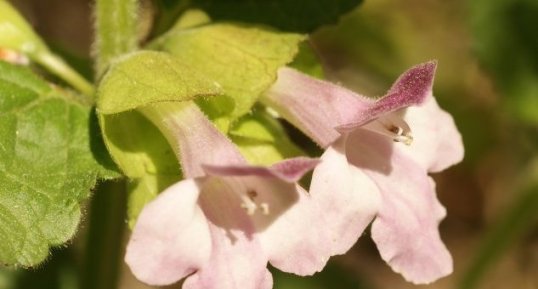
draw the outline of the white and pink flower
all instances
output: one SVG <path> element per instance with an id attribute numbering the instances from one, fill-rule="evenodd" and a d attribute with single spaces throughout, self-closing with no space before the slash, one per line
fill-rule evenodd
<path id="1" fill-rule="evenodd" d="M 346 228 L 332 232 L 346 231 L 348 234 L 332 236 L 341 241 L 339 253 L 348 250 L 372 220 L 372 236 L 384 260 L 407 280 L 416 283 L 429 283 L 452 272 L 452 258 L 439 236 L 438 225 L 447 213 L 436 197 L 434 181 L 429 177 L 428 172 L 439 172 L 463 159 L 463 147 L 461 137 L 451 116 L 440 108 L 432 95 L 432 85 L 436 66 L 436 62 L 428 62 L 414 67 L 402 74 L 385 96 L 376 100 L 359 95 L 333 84 L 315 79 L 289 68 L 281 68 L 277 82 L 266 94 L 263 101 L 304 132 L 321 146 L 327 148 L 314 172 L 310 190 L 311 197 L 320 202 L 329 203 L 336 209 L 323 211 L 319 214 L 334 221 L 331 226 Z"/>
<path id="2" fill-rule="evenodd" d="M 168 188 L 144 208 L 137 221 L 127 248 L 125 260 L 137 278 L 146 283 L 154 285 L 167 285 L 186 278 L 183 288 L 261 288 L 272 288 L 272 277 L 266 267 L 268 262 L 279 269 L 301 275 L 310 275 L 322 269 L 333 251 L 330 247 L 338 243 L 331 240 L 324 234 L 329 223 L 323 216 L 323 209 L 296 182 L 320 161 L 316 159 L 302 158 L 289 159 L 268 167 L 249 166 L 234 145 L 211 124 L 194 104 L 160 104 L 159 108 L 149 107 L 142 110 L 144 114 L 154 121 L 159 121 L 161 129 L 174 148 L 182 164 L 185 179 Z"/>

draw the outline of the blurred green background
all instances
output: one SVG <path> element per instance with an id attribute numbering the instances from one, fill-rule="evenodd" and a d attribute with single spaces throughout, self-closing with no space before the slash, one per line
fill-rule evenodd
<path id="1" fill-rule="evenodd" d="M 407 283 L 382 262 L 367 233 L 347 255 L 333 258 L 326 270 L 310 278 L 301 278 L 275 271 L 275 289 L 426 288 L 538 288 L 538 0 L 452 0 L 366 0 L 361 6 L 341 19 L 338 25 L 322 28 L 312 35 L 312 45 L 321 57 L 327 70 L 327 77 L 365 95 L 382 95 L 398 75 L 412 65 L 432 59 L 439 61 L 434 90 L 440 104 L 453 115 L 464 139 L 466 154 L 464 162 L 436 176 L 438 196 L 448 211 L 448 216 L 441 226 L 442 237 L 455 259 L 455 273 L 430 285 L 418 286 Z M 0 289 L 96 288 L 113 289 L 98 280 L 102 276 L 117 280 L 119 289 L 151 288 L 136 281 L 121 262 L 122 248 L 107 247 L 106 239 L 121 236 L 119 226 L 115 223 L 99 232 L 87 232 L 91 222 L 97 222 L 120 208 L 99 199 L 98 189 L 92 203 L 86 205 L 86 212 L 91 213 L 84 222 L 76 239 L 65 248 L 56 248 L 47 264 L 27 271 L 0 269 Z M 54 49 L 67 57 L 70 62 L 87 76 L 91 76 L 90 52 L 91 40 L 91 2 L 86 0 L 12 0 Z M 146 9 L 145 19 L 152 19 L 151 9 Z M 151 2 L 145 2 L 144 7 L 151 7 Z"/>

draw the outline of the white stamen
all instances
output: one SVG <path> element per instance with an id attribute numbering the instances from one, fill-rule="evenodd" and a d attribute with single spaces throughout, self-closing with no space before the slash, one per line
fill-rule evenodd
<path id="1" fill-rule="evenodd" d="M 245 209 L 246 210 L 248 215 L 253 215 L 257 209 L 258 207 L 255 203 L 248 198 L 245 198 L 241 204 L 241 207 Z"/>
<path id="2" fill-rule="evenodd" d="M 248 215 L 252 215 L 259 209 L 261 210 L 262 214 L 267 215 L 269 214 L 269 204 L 265 202 L 261 203 L 262 204 L 257 204 L 255 200 L 258 194 L 255 190 L 249 190 L 245 193 L 240 195 L 240 197 L 242 201 L 241 207 L 245 209 L 246 210 Z"/>
<path id="3" fill-rule="evenodd" d="M 413 138 L 411 134 L 411 130 L 408 124 L 400 117 L 395 113 L 393 113 L 388 115 L 381 117 L 365 125 L 364 128 L 369 130 L 391 138 L 394 141 L 403 143 L 407 145 L 411 145 L 413 141 Z"/>
<path id="4" fill-rule="evenodd" d="M 410 135 L 397 135 L 393 140 L 397 142 L 401 142 L 408 146 L 412 144 L 413 140 L 413 137 Z"/>
<path id="5" fill-rule="evenodd" d="M 261 203 L 260 206 L 261 210 L 262 208 L 262 213 L 265 215 L 269 215 L 270 211 L 269 210 L 269 206 L 268 204 L 264 202 L 265 203 Z"/>

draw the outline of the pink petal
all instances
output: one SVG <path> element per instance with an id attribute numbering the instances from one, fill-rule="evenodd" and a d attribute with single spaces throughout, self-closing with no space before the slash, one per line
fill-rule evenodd
<path id="1" fill-rule="evenodd" d="M 306 134 L 323 147 L 327 147 L 331 143 L 337 139 L 340 135 L 334 128 L 340 125 L 352 122 L 356 115 L 368 109 L 374 102 L 375 100 L 364 97 L 344 88 L 328 82 L 316 79 L 290 68 L 283 67 L 279 70 L 277 82 L 268 90 L 262 100 L 267 104 L 278 111 L 284 118 L 299 128 Z"/>
<path id="2" fill-rule="evenodd" d="M 265 94 L 262 101 L 276 110 L 287 120 L 299 128 L 306 134 L 323 147 L 327 147 L 339 137 L 341 132 L 348 132 L 369 122 L 385 114 L 408 106 L 422 103 L 431 93 L 437 62 L 431 61 L 413 67 L 403 73 L 393 85 L 386 95 L 377 100 L 368 98 L 331 83 L 313 78 L 289 68 L 280 68 L 277 81 Z"/>
<path id="3" fill-rule="evenodd" d="M 273 288 L 273 280 L 272 275 L 270 271 L 266 269 L 265 276 L 265 277 L 262 282 L 260 286 L 260 289 L 269 289 Z"/>
<path id="4" fill-rule="evenodd" d="M 349 122 L 338 126 L 338 131 L 343 132 L 348 132 L 363 125 L 368 122 L 383 115 L 409 106 L 422 104 L 431 94 L 433 82 L 437 64 L 434 60 L 429 62 L 417 65 L 409 69 L 401 75 L 395 82 L 385 96 L 376 101 L 369 109 L 358 114 Z"/>
<path id="5" fill-rule="evenodd" d="M 249 217 L 244 209 L 240 207 L 241 202 L 235 191 L 238 187 L 224 179 L 210 178 L 204 185 L 204 190 L 200 197 L 201 206 L 208 219 L 211 237 L 211 255 L 206 265 L 194 274 L 187 278 L 183 286 L 184 289 L 241 289 L 245 288 L 260 289 L 270 288 L 271 280 L 266 269 L 267 259 L 255 234 L 255 229 Z"/>
<path id="6" fill-rule="evenodd" d="M 197 203 L 199 192 L 197 184 L 192 180 L 186 180 L 173 185 L 162 193 L 142 210 L 128 244 L 125 260 L 135 276 L 140 280 L 151 285 L 164 285 L 171 284 L 192 273 L 207 263 L 211 249 L 209 229 L 207 225 L 207 221 Z"/>
<path id="7" fill-rule="evenodd" d="M 310 188 L 310 196 L 319 204 L 320 210 L 323 214 L 319 217 L 324 219 L 327 224 L 324 230 L 323 234 L 329 237 L 330 242 L 329 255 L 343 254 L 349 250 L 375 216 L 380 206 L 380 195 L 376 185 L 360 170 L 349 164 L 347 159 L 344 155 L 346 140 L 342 138 L 327 149 L 321 157 L 322 161 L 314 171 Z"/>
<path id="8" fill-rule="evenodd" d="M 284 160 L 269 167 L 244 165 L 204 165 L 203 167 L 207 174 L 218 176 L 250 176 L 270 177 L 277 178 L 286 182 L 291 183 L 297 182 L 305 173 L 313 169 L 320 161 L 316 159 L 303 157 L 298 157 Z"/>
<path id="9" fill-rule="evenodd" d="M 406 280 L 416 283 L 428 283 L 452 273 L 452 258 L 439 236 L 438 225 L 445 215 L 445 210 L 436 198 L 433 182 L 427 175 L 426 171 L 420 164 L 415 162 L 400 150 L 403 144 L 393 143 L 388 139 L 371 132 L 359 129 L 350 136 L 348 146 L 353 147 L 353 151 L 348 151 L 348 158 L 351 163 L 361 169 L 375 181 L 381 192 L 382 200 L 382 205 L 377 217 L 372 226 L 372 237 L 376 243 L 382 257 L 395 271 L 401 273 Z"/>
<path id="10" fill-rule="evenodd" d="M 432 90 L 433 82 L 437 65 L 437 61 L 430 61 L 415 66 L 402 73 L 392 86 L 386 95 L 398 95 L 397 99 L 390 99 L 386 105 L 395 108 L 399 108 L 406 106 L 417 105 L 425 101 L 428 96 L 432 94 Z"/>
<path id="11" fill-rule="evenodd" d="M 411 128 L 413 137 L 413 143 L 409 146 L 403 148 L 410 156 L 414 160 L 419 163 L 430 172 L 438 172 L 443 170 L 450 166 L 460 162 L 463 158 L 464 154 L 464 149 L 461 136 L 457 128 L 451 115 L 441 109 L 433 97 L 429 97 L 427 101 L 420 106 L 408 108 L 404 118 Z"/>
<path id="12" fill-rule="evenodd" d="M 269 179 L 258 179 L 251 182 L 257 193 L 256 202 L 268 204 L 269 214 L 253 216 L 257 228 L 260 233 L 260 239 L 272 265 L 280 270 L 300 275 L 310 275 L 321 270 L 331 256 L 345 253 L 356 241 L 364 229 L 374 217 L 379 203 L 376 186 L 363 174 L 354 168 L 349 166 L 344 155 L 330 147 L 323 156 L 324 161 L 315 170 L 311 192 L 307 193 L 300 187 Z"/>
<path id="13" fill-rule="evenodd" d="M 266 204 L 268 209 L 267 214 L 259 213 L 252 216 L 265 253 L 273 266 L 283 271 L 303 275 L 310 275 L 322 269 L 328 258 L 321 250 L 325 250 L 327 237 L 323 235 L 322 229 L 327 225 L 324 220 L 320 218 L 321 213 L 317 205 L 300 186 L 283 182 L 284 181 L 256 178 L 250 182 L 252 190 L 257 193 L 255 201 L 260 204 Z"/>
<path id="14" fill-rule="evenodd" d="M 270 168 L 274 175 L 280 179 L 287 182 L 298 182 L 302 178 L 304 174 L 313 169 L 320 163 L 319 159 L 316 159 L 304 157 L 297 157 L 284 160 L 273 165 Z"/>

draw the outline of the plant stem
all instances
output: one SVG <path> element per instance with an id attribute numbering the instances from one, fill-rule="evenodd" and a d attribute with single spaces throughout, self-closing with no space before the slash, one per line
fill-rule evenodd
<path id="1" fill-rule="evenodd" d="M 92 97 L 93 95 L 94 89 L 91 83 L 90 83 L 84 78 L 79 74 L 59 57 L 49 52 L 38 54 L 34 59 L 37 62 L 44 67 L 49 71 L 62 79 L 80 92 L 88 96 Z"/>
<path id="2" fill-rule="evenodd" d="M 94 54 L 96 58 L 96 73 L 98 80 L 106 70 L 112 61 L 117 57 L 129 52 L 136 50 L 137 46 L 137 24 L 138 4 L 137 0 L 96 0 L 95 17 L 95 39 Z"/>
<path id="3" fill-rule="evenodd" d="M 112 289 L 117 288 L 118 283 L 119 269 L 121 267 L 122 251 L 121 250 L 125 228 L 126 206 L 126 186 L 125 181 L 107 181 L 100 184 L 97 188 L 91 202 L 91 212 L 90 216 L 83 270 L 82 272 L 80 288 L 85 289 Z"/>

